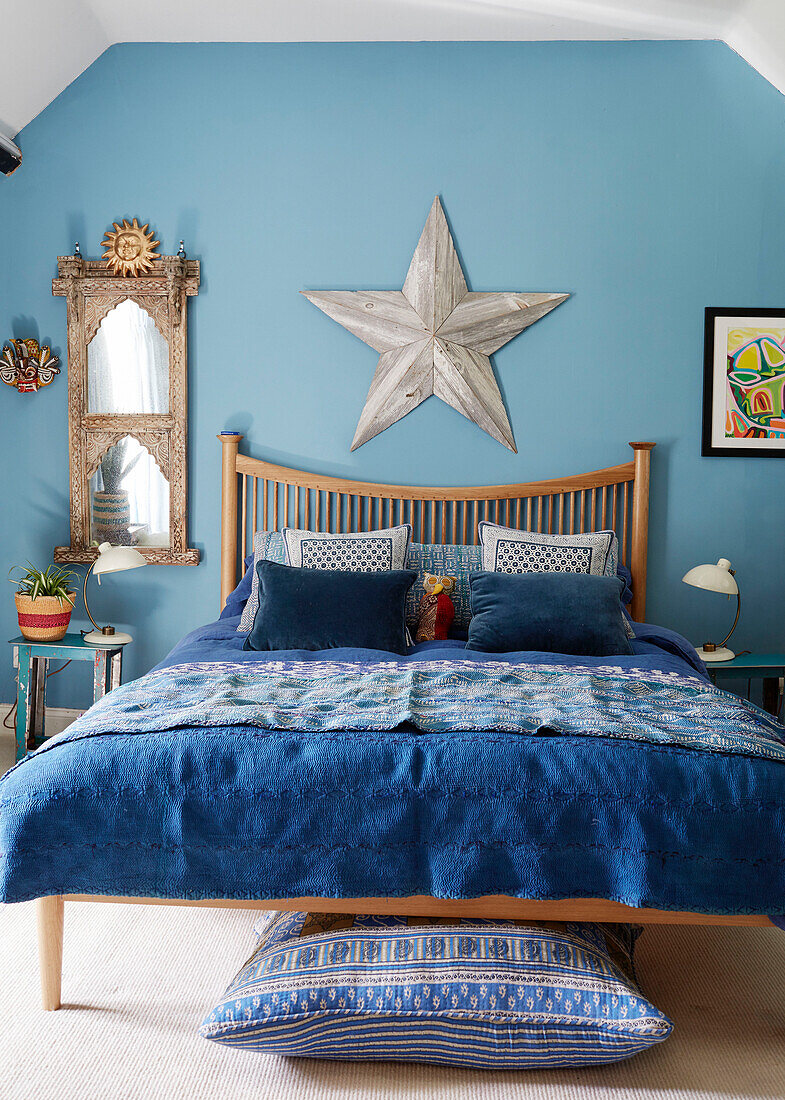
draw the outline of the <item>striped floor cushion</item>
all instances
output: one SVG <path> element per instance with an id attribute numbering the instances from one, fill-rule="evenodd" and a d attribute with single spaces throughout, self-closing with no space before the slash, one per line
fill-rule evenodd
<path id="1" fill-rule="evenodd" d="M 636 932 L 628 926 L 581 924 L 537 926 L 512 922 L 305 914 L 265 914 L 257 924 L 259 945 L 200 1027 L 202 1036 L 226 1045 L 269 1053 L 324 1058 L 410 1061 L 487 1068 L 516 1068 L 596 1065 L 627 1058 L 668 1037 L 673 1025 L 642 994 L 633 976 L 632 951 Z"/>

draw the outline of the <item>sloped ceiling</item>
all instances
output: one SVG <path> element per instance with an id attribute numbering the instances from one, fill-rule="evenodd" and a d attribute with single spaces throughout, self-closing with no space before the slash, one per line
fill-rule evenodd
<path id="1" fill-rule="evenodd" d="M 0 68 L 0 130 L 12 138 L 108 47 L 118 42 L 217 41 L 531 40 L 723 39 L 779 89 L 785 93 L 785 0 L 120 0 L 0 0 L 3 59 Z"/>

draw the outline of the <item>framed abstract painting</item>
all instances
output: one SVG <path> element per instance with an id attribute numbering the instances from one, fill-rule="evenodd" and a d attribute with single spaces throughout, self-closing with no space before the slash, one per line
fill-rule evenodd
<path id="1" fill-rule="evenodd" d="M 702 456 L 768 456 L 785 455 L 785 309 L 709 308 L 705 312 L 704 381 Z"/>

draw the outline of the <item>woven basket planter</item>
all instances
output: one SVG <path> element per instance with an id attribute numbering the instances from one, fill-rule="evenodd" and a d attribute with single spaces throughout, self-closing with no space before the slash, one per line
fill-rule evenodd
<path id="1" fill-rule="evenodd" d="M 50 596 L 39 596 L 34 599 L 27 595 L 16 593 L 15 598 L 20 632 L 24 638 L 33 641 L 57 641 L 63 638 L 67 631 L 77 593 L 69 593 L 68 599 Z"/>
<path id="2" fill-rule="evenodd" d="M 114 545 L 127 545 L 132 542 L 129 531 L 130 517 L 130 504 L 128 491 L 122 490 L 113 492 L 98 490 L 92 494 L 92 512 L 93 534 L 100 541 L 107 541 Z"/>

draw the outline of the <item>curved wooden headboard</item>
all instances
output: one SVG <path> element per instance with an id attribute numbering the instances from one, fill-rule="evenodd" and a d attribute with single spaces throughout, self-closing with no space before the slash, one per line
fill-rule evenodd
<path id="1" fill-rule="evenodd" d="M 252 548 L 256 530 L 277 530 L 288 525 L 339 533 L 368 530 L 411 522 L 417 542 L 477 543 L 477 521 L 486 519 L 527 530 L 552 533 L 580 533 L 606 529 L 617 531 L 621 563 L 628 565 L 633 575 L 632 617 L 640 621 L 645 614 L 650 456 L 653 442 L 632 442 L 634 459 L 621 465 L 563 478 L 512 485 L 453 487 L 418 487 L 370 483 L 313 474 L 267 463 L 239 454 L 240 433 L 222 433 L 218 437 L 222 444 L 221 604 L 236 585 L 238 565 Z"/>

